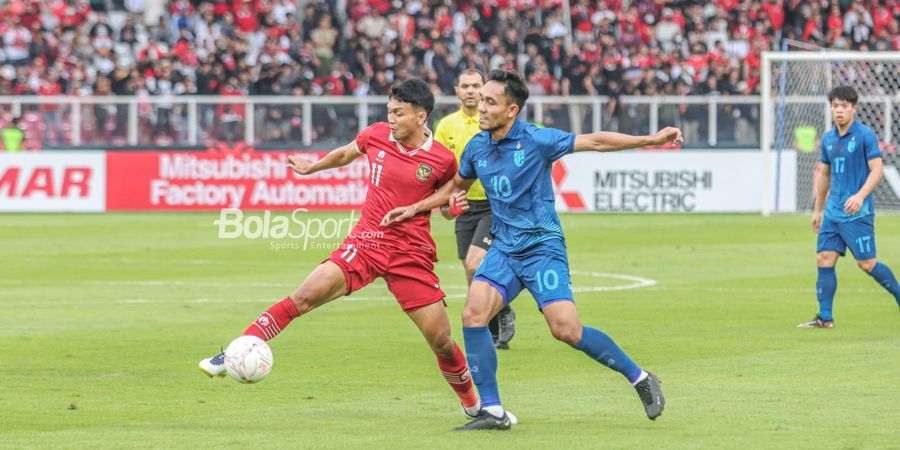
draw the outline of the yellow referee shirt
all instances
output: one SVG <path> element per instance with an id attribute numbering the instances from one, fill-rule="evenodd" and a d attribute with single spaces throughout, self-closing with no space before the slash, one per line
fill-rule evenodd
<path id="1" fill-rule="evenodd" d="M 446 116 L 440 120 L 434 134 L 434 138 L 453 152 L 459 160 L 466 146 L 471 138 L 480 131 L 479 126 L 479 114 L 469 117 L 461 109 Z M 470 200 L 488 200 L 482 185 L 477 179 L 467 192 L 467 198 Z"/>

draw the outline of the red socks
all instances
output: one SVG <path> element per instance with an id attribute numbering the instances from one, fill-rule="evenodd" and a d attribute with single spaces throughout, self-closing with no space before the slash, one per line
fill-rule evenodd
<path id="1" fill-rule="evenodd" d="M 267 341 L 273 338 L 281 332 L 292 320 L 300 315 L 293 301 L 290 297 L 286 298 L 272 306 L 264 312 L 244 331 L 243 335 L 253 335 Z"/>
<path id="2" fill-rule="evenodd" d="M 478 401 L 465 357 L 458 345 L 454 341 L 454 351 L 452 355 L 445 356 L 441 355 L 437 356 L 439 368 L 446 380 L 457 394 L 461 401 L 464 407 L 471 407 L 477 404 Z"/>
<path id="3" fill-rule="evenodd" d="M 437 355 L 438 364 L 443 376 L 457 394 L 464 407 L 471 407 L 476 405 L 478 401 L 465 356 L 455 341 L 453 355 Z M 300 315 L 291 297 L 287 297 L 266 310 L 244 331 L 243 335 L 254 335 L 266 341 L 270 340 L 279 334 L 292 320 Z"/>

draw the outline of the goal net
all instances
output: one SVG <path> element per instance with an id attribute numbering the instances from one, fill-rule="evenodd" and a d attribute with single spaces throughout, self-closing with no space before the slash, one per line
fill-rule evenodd
<path id="1" fill-rule="evenodd" d="M 761 149 L 765 160 L 763 214 L 775 212 L 810 212 L 814 205 L 813 187 L 822 134 L 833 126 L 827 96 L 834 86 L 851 85 L 860 95 L 856 119 L 874 130 L 879 139 L 885 165 L 885 179 L 874 192 L 876 211 L 900 211 L 900 159 L 896 153 L 900 139 L 900 52 L 768 52 L 763 54 L 761 81 L 762 100 Z M 783 189 L 794 190 L 793 196 Z"/>

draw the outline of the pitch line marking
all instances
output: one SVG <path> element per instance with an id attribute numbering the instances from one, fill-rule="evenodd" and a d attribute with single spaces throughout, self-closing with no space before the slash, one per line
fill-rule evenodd
<path id="1" fill-rule="evenodd" d="M 226 282 L 204 281 L 166 280 L 81 280 L 82 284 L 124 286 L 153 287 L 247 287 L 270 288 L 297 287 L 296 283 L 276 282 Z M 572 271 L 572 275 L 585 275 L 595 278 L 609 278 L 629 281 L 633 283 L 616 286 L 575 286 L 572 292 L 599 292 L 627 290 L 654 286 L 658 283 L 652 279 L 622 274 L 584 271 Z M 442 285 L 445 290 L 467 290 L 467 285 Z M 0 284 L 13 285 L 28 285 L 22 280 L 1 280 Z M 71 281 L 65 284 L 73 284 Z"/>
<path id="2" fill-rule="evenodd" d="M 615 291 L 635 289 L 654 286 L 657 284 L 656 280 L 631 275 L 599 272 L 581 271 L 571 271 L 571 275 L 585 275 L 596 278 L 610 278 L 622 280 L 631 281 L 631 284 L 616 286 L 597 286 L 573 287 L 573 293 L 584 292 L 598 292 Z"/>
<path id="3" fill-rule="evenodd" d="M 2 305 L 39 306 L 83 305 L 98 304 L 120 304 L 124 305 L 147 304 L 166 304 L 241 303 L 262 303 L 271 302 L 272 298 L 256 299 L 196 298 L 177 300 L 134 298 L 126 298 L 117 300 L 90 300 L 84 299 L 55 302 L 23 301 L 7 302 L 0 300 Z M 198 282 L 178 280 L 145 280 L 137 281 L 115 280 L 83 280 L 82 283 L 89 284 L 150 287 L 184 286 L 217 287 L 286 287 L 295 285 L 286 283 L 238 282 Z M 657 284 L 656 280 L 629 275 L 598 272 L 580 271 L 571 271 L 576 275 L 585 275 L 595 278 L 611 278 L 629 281 L 633 283 L 617 286 L 593 286 L 577 287 L 573 289 L 573 293 L 615 291 L 650 287 Z M 354 302 L 394 300 L 392 295 L 371 295 L 369 296 L 348 296 L 337 300 Z M 460 294 L 450 294 L 446 295 L 446 300 L 465 300 L 466 285 L 448 285 L 443 288 L 449 290 L 464 291 Z M 27 285 L 21 280 L 1 280 L 0 284 Z"/>

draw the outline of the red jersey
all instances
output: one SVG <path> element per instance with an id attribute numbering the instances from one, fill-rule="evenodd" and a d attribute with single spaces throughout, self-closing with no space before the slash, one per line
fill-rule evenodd
<path id="1" fill-rule="evenodd" d="M 435 254 L 435 245 L 430 234 L 430 212 L 420 214 L 412 218 L 385 228 L 379 224 L 388 212 L 398 207 L 411 205 L 429 196 L 456 175 L 458 167 L 455 155 L 440 143 L 434 140 L 432 131 L 423 146 L 419 148 L 407 148 L 393 138 L 388 123 L 378 122 L 359 132 L 355 141 L 360 151 L 367 156 L 370 170 L 369 187 L 358 224 L 351 233 L 351 236 L 364 236 L 382 232 L 385 245 L 396 248 L 411 247 Z"/>

